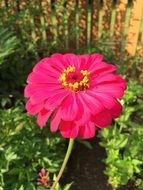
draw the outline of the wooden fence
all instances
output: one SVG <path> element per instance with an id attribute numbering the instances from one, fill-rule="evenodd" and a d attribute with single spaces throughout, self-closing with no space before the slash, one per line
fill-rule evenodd
<path id="1" fill-rule="evenodd" d="M 130 1 L 126 0 L 65 0 L 0 0 L 0 12 L 1 24 L 8 22 L 12 17 L 14 21 L 13 26 L 16 32 L 20 32 L 22 36 L 26 35 L 31 43 L 37 47 L 47 47 L 48 45 L 53 47 L 58 44 L 62 48 L 69 51 L 76 49 L 87 47 L 95 47 L 98 45 L 108 46 L 112 47 L 114 52 L 118 56 L 125 51 L 128 55 L 133 56 L 137 54 L 141 56 L 143 55 L 143 0 L 134 0 Z"/>

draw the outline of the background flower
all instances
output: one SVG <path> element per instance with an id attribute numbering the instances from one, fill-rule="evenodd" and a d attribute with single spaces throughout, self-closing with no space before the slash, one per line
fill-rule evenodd
<path id="1" fill-rule="evenodd" d="M 49 174 L 50 173 L 46 172 L 45 168 L 42 168 L 38 175 L 37 181 L 37 185 L 40 185 L 46 188 L 49 186 Z"/>
<path id="2" fill-rule="evenodd" d="M 94 137 L 96 131 L 96 127 L 102 128 L 106 127 L 111 124 L 113 118 L 115 118 L 119 116 L 122 110 L 122 106 L 117 99 L 121 98 L 123 96 L 126 85 L 125 80 L 119 75 L 112 73 L 117 70 L 117 67 L 113 65 L 105 63 L 103 60 L 103 56 L 99 54 L 85 55 L 63 54 L 54 54 L 49 58 L 45 58 L 40 61 L 33 69 L 32 73 L 28 77 L 27 82 L 28 84 L 25 89 L 25 95 L 28 99 L 26 106 L 27 111 L 32 115 L 37 115 L 37 121 L 38 125 L 42 128 L 46 123 L 50 116 L 52 118 L 50 126 L 51 131 L 54 132 L 59 128 L 61 133 L 63 137 L 68 138 L 74 138 L 78 136 L 82 138 L 89 138 Z"/>

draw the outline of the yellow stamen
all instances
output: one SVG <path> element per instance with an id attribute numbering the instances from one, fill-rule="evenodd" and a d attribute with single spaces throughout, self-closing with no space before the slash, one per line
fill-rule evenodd
<path id="1" fill-rule="evenodd" d="M 70 73 L 73 73 L 75 70 L 75 66 L 73 65 L 69 66 L 68 68 L 64 69 L 63 73 L 60 76 L 58 80 L 61 81 L 63 86 L 77 92 L 80 90 L 83 90 L 88 88 L 89 86 L 89 74 L 88 70 L 82 70 L 79 72 L 83 75 L 83 79 L 79 82 L 75 81 L 77 82 L 71 83 L 72 82 L 68 83 L 67 79 L 67 75 Z"/>

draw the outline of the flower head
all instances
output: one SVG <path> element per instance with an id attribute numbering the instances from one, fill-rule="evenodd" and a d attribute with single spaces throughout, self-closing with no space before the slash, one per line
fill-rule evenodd
<path id="1" fill-rule="evenodd" d="M 27 83 L 28 83 L 25 89 L 25 96 L 28 100 L 26 108 L 30 115 L 37 115 L 37 123 L 42 128 L 51 116 L 51 121 L 50 128 L 53 133 L 59 129 L 63 137 L 68 138 L 74 138 L 78 136 L 82 138 L 89 138 L 94 137 L 96 131 L 96 127 L 103 128 L 111 124 L 112 120 L 120 115 L 122 110 L 122 107 L 118 100 L 123 96 L 126 85 L 125 80 L 120 76 L 114 73 L 117 69 L 115 65 L 108 64 L 103 61 L 103 56 L 99 54 L 85 55 L 63 54 L 54 54 L 49 58 L 44 58 L 34 67 L 32 73 L 28 76 Z"/>
<path id="2" fill-rule="evenodd" d="M 44 187 L 48 187 L 49 183 L 49 173 L 47 172 L 46 171 L 44 168 L 42 168 L 38 175 L 37 184 L 43 186 Z"/>

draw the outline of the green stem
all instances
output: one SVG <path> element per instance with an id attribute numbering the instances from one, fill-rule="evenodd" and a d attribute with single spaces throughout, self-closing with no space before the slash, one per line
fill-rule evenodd
<path id="1" fill-rule="evenodd" d="M 71 154 L 72 149 L 73 147 L 74 141 L 75 140 L 71 138 L 69 141 L 69 143 L 67 151 L 62 165 L 58 175 L 52 186 L 50 190 L 55 190 L 55 188 L 61 177 L 63 173 L 67 163 Z"/>

